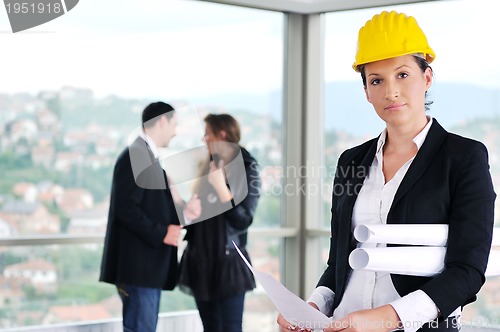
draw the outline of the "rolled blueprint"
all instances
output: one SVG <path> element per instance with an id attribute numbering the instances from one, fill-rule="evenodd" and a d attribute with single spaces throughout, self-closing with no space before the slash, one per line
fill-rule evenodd
<path id="1" fill-rule="evenodd" d="M 441 272 L 444 268 L 444 260 L 446 251 L 446 247 L 381 247 L 377 248 L 358 248 L 352 251 L 349 257 L 349 264 L 355 270 L 363 270 L 415 276 L 432 276 Z M 491 250 L 488 265 L 486 272 L 486 276 L 496 276 L 500 275 L 500 250 Z"/>
<path id="2" fill-rule="evenodd" d="M 446 251 L 446 247 L 388 247 L 386 248 L 360 248 L 353 250 L 349 257 L 349 264 L 355 270 L 364 270 L 382 272 L 387 272 L 397 274 L 420 276 L 432 276 L 442 271 L 444 267 L 444 259 Z"/>
<path id="3" fill-rule="evenodd" d="M 357 241 L 364 243 L 385 243 L 411 245 L 446 246 L 448 233 L 448 225 L 444 224 L 403 224 L 399 225 L 391 224 L 377 225 L 358 225 L 354 231 L 354 236 Z M 492 246 L 500 246 L 500 228 L 494 228 Z"/>

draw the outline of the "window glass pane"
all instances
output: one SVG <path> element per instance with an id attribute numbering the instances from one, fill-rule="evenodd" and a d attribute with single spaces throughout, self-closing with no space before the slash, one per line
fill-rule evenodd
<path id="1" fill-rule="evenodd" d="M 102 246 L 95 244 L 88 245 L 48 246 L 21 246 L 8 248 L 2 251 L 0 266 L 2 273 L 2 300 L 0 305 L 1 321 L 2 328 L 67 322 L 83 320 L 88 315 L 95 320 L 107 319 L 120 314 L 119 300 L 116 296 L 114 287 L 97 282 Z"/>
<path id="2" fill-rule="evenodd" d="M 429 100 L 434 102 L 428 114 L 434 117 L 448 130 L 483 142 L 488 148 L 494 185 L 500 181 L 500 149 L 497 138 L 500 124 L 498 117 L 500 106 L 500 65 L 492 59 L 500 51 L 498 43 L 485 41 L 479 36 L 490 36 L 492 31 L 498 31 L 496 14 L 500 8 L 497 0 L 458 0 L 456 1 L 442 1 L 332 13 L 326 14 L 325 69 L 325 156 L 325 165 L 335 165 L 341 152 L 378 135 L 384 129 L 384 124 L 376 115 L 372 107 L 366 100 L 360 75 L 352 70 L 356 48 L 357 34 L 360 27 L 375 14 L 385 10 L 396 10 L 414 16 L 426 34 L 430 44 L 436 53 L 436 59 L 432 64 L 434 71 L 434 83 L 429 92 Z M 492 324 L 499 317 L 500 307 L 498 293 L 491 290 L 500 288 L 500 277 L 488 279 L 475 304 L 466 306 L 463 315 L 463 321 L 481 324 Z M 330 225 L 329 202 L 325 203 L 324 226 Z M 500 220 L 497 213 L 495 225 L 500 226 Z M 482 13 L 477 16 L 471 13 Z"/>
<path id="3" fill-rule="evenodd" d="M 17 326 L 26 326 L 59 324 L 79 322 L 106 321 L 121 317 L 121 302 L 114 287 L 97 281 L 99 274 L 102 245 L 98 244 L 80 245 L 18 246 L 3 250 L 0 255 L 0 269 L 4 275 L 0 278 L 2 287 L 0 291 L 0 320 L 2 328 L 13 328 Z M 245 301 L 244 328 L 249 330 L 274 331 L 277 314 L 275 307 L 259 284 L 254 291 L 247 293 Z M 280 251 L 282 240 L 274 237 L 263 237 L 256 234 L 250 234 L 248 249 L 254 267 L 260 271 L 269 273 L 280 281 Z M 182 293 L 177 287 L 174 291 L 162 292 L 160 312 L 195 310 L 196 306 L 192 297 Z"/>
<path id="4" fill-rule="evenodd" d="M 254 291 L 247 293 L 245 300 L 245 306 L 243 322 L 243 331 L 261 331 L 270 332 L 276 330 L 276 320 L 278 313 L 274 305 L 265 292 L 261 285 L 257 281 L 257 287 Z M 250 233 L 248 250 L 253 267 L 262 272 L 269 273 L 279 281 L 281 277 L 280 270 L 280 253 L 282 249 L 282 239 L 273 237 L 265 237 Z"/>
<path id="5" fill-rule="evenodd" d="M 74 235 L 105 234 L 112 172 L 117 157 L 127 144 L 127 138 L 140 123 L 140 115 L 144 107 L 152 101 L 163 100 L 177 108 L 194 106 L 201 116 L 210 113 L 229 113 L 239 121 L 242 131 L 242 144 L 255 156 L 260 165 L 263 184 L 260 201 L 252 227 L 280 227 L 281 193 L 272 186 L 280 181 L 282 122 L 283 14 L 279 13 L 197 1 L 114 1 L 83 1 L 62 17 L 25 32 L 1 34 L 2 47 L 5 51 L 0 64 L 0 162 L 2 173 L 0 184 L 0 237 L 70 234 Z M 66 251 L 57 246 L 42 247 L 5 248 L 0 254 L 0 267 L 4 277 L 0 279 L 0 288 L 9 294 L 0 296 L 5 301 L 0 304 L 0 328 L 61 321 L 58 317 L 48 320 L 47 315 L 53 306 L 96 305 L 109 299 L 108 317 L 120 316 L 114 286 L 97 283 L 102 247 L 89 249 L 85 246 L 69 246 Z M 52 280 L 52 271 L 56 272 L 55 290 L 39 296 L 32 287 L 22 286 L 22 275 L 11 274 L 5 279 L 10 264 L 29 263 L 35 257 L 51 268 L 37 276 L 44 280 Z M 194 308 L 193 300 L 176 290 L 163 296 L 161 310 L 170 311 Z M 1 14 L 0 29 L 10 31 L 8 16 Z M 200 144 L 204 133 L 201 129 L 190 136 Z M 183 142 L 173 140 L 172 150 L 181 149 Z M 66 264 L 77 262 L 73 271 Z M 88 315 L 87 320 L 103 317 Z M 67 321 L 81 319 L 75 316 Z"/>

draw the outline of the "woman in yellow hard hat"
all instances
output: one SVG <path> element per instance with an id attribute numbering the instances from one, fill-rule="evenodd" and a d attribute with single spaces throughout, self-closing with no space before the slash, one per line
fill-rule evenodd
<path id="1" fill-rule="evenodd" d="M 327 331 L 388 331 L 398 329 L 409 331 L 458 331 L 461 308 L 474 300 L 485 279 L 484 275 L 491 245 L 495 196 L 489 170 L 487 150 L 482 143 L 446 132 L 436 120 L 426 114 L 426 94 L 433 81 L 433 73 L 429 64 L 436 58 L 415 18 L 394 12 L 383 12 L 365 23 L 359 32 L 357 53 L 353 68 L 361 74 L 367 99 L 386 126 L 380 136 L 343 152 L 338 161 L 332 201 L 331 242 L 328 265 L 309 300 L 309 304 L 333 318 L 329 326 L 313 326 L 296 322 L 294 326 L 280 315 L 278 321 L 282 331 L 299 330 L 301 326 L 308 330 L 317 329 Z M 357 247 L 366 247 L 353 239 L 354 227 L 364 224 L 448 224 L 449 229 L 444 269 L 432 277 L 415 276 L 357 270 L 352 270 L 348 263 L 349 254 Z"/>

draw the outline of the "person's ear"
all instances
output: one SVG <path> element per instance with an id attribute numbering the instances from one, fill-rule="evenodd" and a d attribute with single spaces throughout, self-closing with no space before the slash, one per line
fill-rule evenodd
<path id="1" fill-rule="evenodd" d="M 427 67 L 424 73 L 425 84 L 426 86 L 426 91 L 430 88 L 433 82 L 433 80 L 432 69 L 429 67 Z"/>
<path id="2" fill-rule="evenodd" d="M 219 135 L 219 139 L 220 138 L 223 140 L 225 140 L 227 136 L 227 133 L 223 130 L 222 129 L 219 133 L 218 137 Z"/>
<path id="3" fill-rule="evenodd" d="M 367 101 L 371 103 L 370 99 L 369 94 L 366 87 L 364 87 L 364 90 Z"/>
<path id="4" fill-rule="evenodd" d="M 168 125 L 169 121 L 166 115 L 165 114 L 161 116 L 158 122 L 160 123 L 161 127 L 163 127 L 167 125 Z"/>

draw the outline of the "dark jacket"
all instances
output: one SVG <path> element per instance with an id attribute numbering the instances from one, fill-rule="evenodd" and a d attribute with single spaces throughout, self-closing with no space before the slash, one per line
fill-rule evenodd
<path id="1" fill-rule="evenodd" d="M 231 296 L 242 294 L 255 287 L 255 282 L 251 272 L 234 249 L 232 241 L 236 242 L 248 260 L 248 254 L 246 250 L 247 238 L 247 229 L 252 223 L 260 193 L 261 182 L 257 162 L 245 149 L 241 148 L 242 155 L 246 173 L 246 179 L 240 179 L 246 182 L 248 193 L 244 199 L 232 208 L 221 214 L 206 220 L 201 221 L 186 227 L 187 233 L 185 238 L 188 243 L 181 260 L 179 287 L 188 294 L 192 294 L 196 300 L 211 301 L 222 299 Z M 203 193 L 199 195 L 203 209 L 210 203 L 208 198 L 212 193 Z M 230 189 L 234 193 L 234 186 Z"/>
<path id="2" fill-rule="evenodd" d="M 167 186 L 165 173 L 142 138 L 137 138 L 132 145 L 121 153 L 115 165 L 113 177 L 108 221 L 101 270 L 100 280 L 117 285 L 124 283 L 139 286 L 171 290 L 176 286 L 177 276 L 177 247 L 170 246 L 163 243 L 169 225 L 179 223 L 172 197 Z M 131 164 L 131 155 L 134 162 Z"/>
<path id="3" fill-rule="evenodd" d="M 446 317 L 455 309 L 475 300 L 475 296 L 485 281 L 484 275 L 490 250 L 494 217 L 494 204 L 495 196 L 489 170 L 487 150 L 482 143 L 446 132 L 434 119 L 425 141 L 419 150 L 397 191 L 387 218 L 387 224 L 449 224 L 449 232 L 444 271 L 433 277 L 420 277 L 391 274 L 391 278 L 398 293 L 402 296 L 418 289 L 423 290 L 434 302 L 440 311 L 442 317 Z M 376 153 L 377 138 L 346 151 L 339 158 L 334 184 L 334 194 L 332 200 L 331 240 L 328 267 L 320 279 L 318 285 L 328 287 L 335 292 L 334 309 L 338 306 L 343 296 L 351 267 L 348 263 L 348 256 L 356 245 L 351 233 L 351 222 L 354 203 Z"/>

